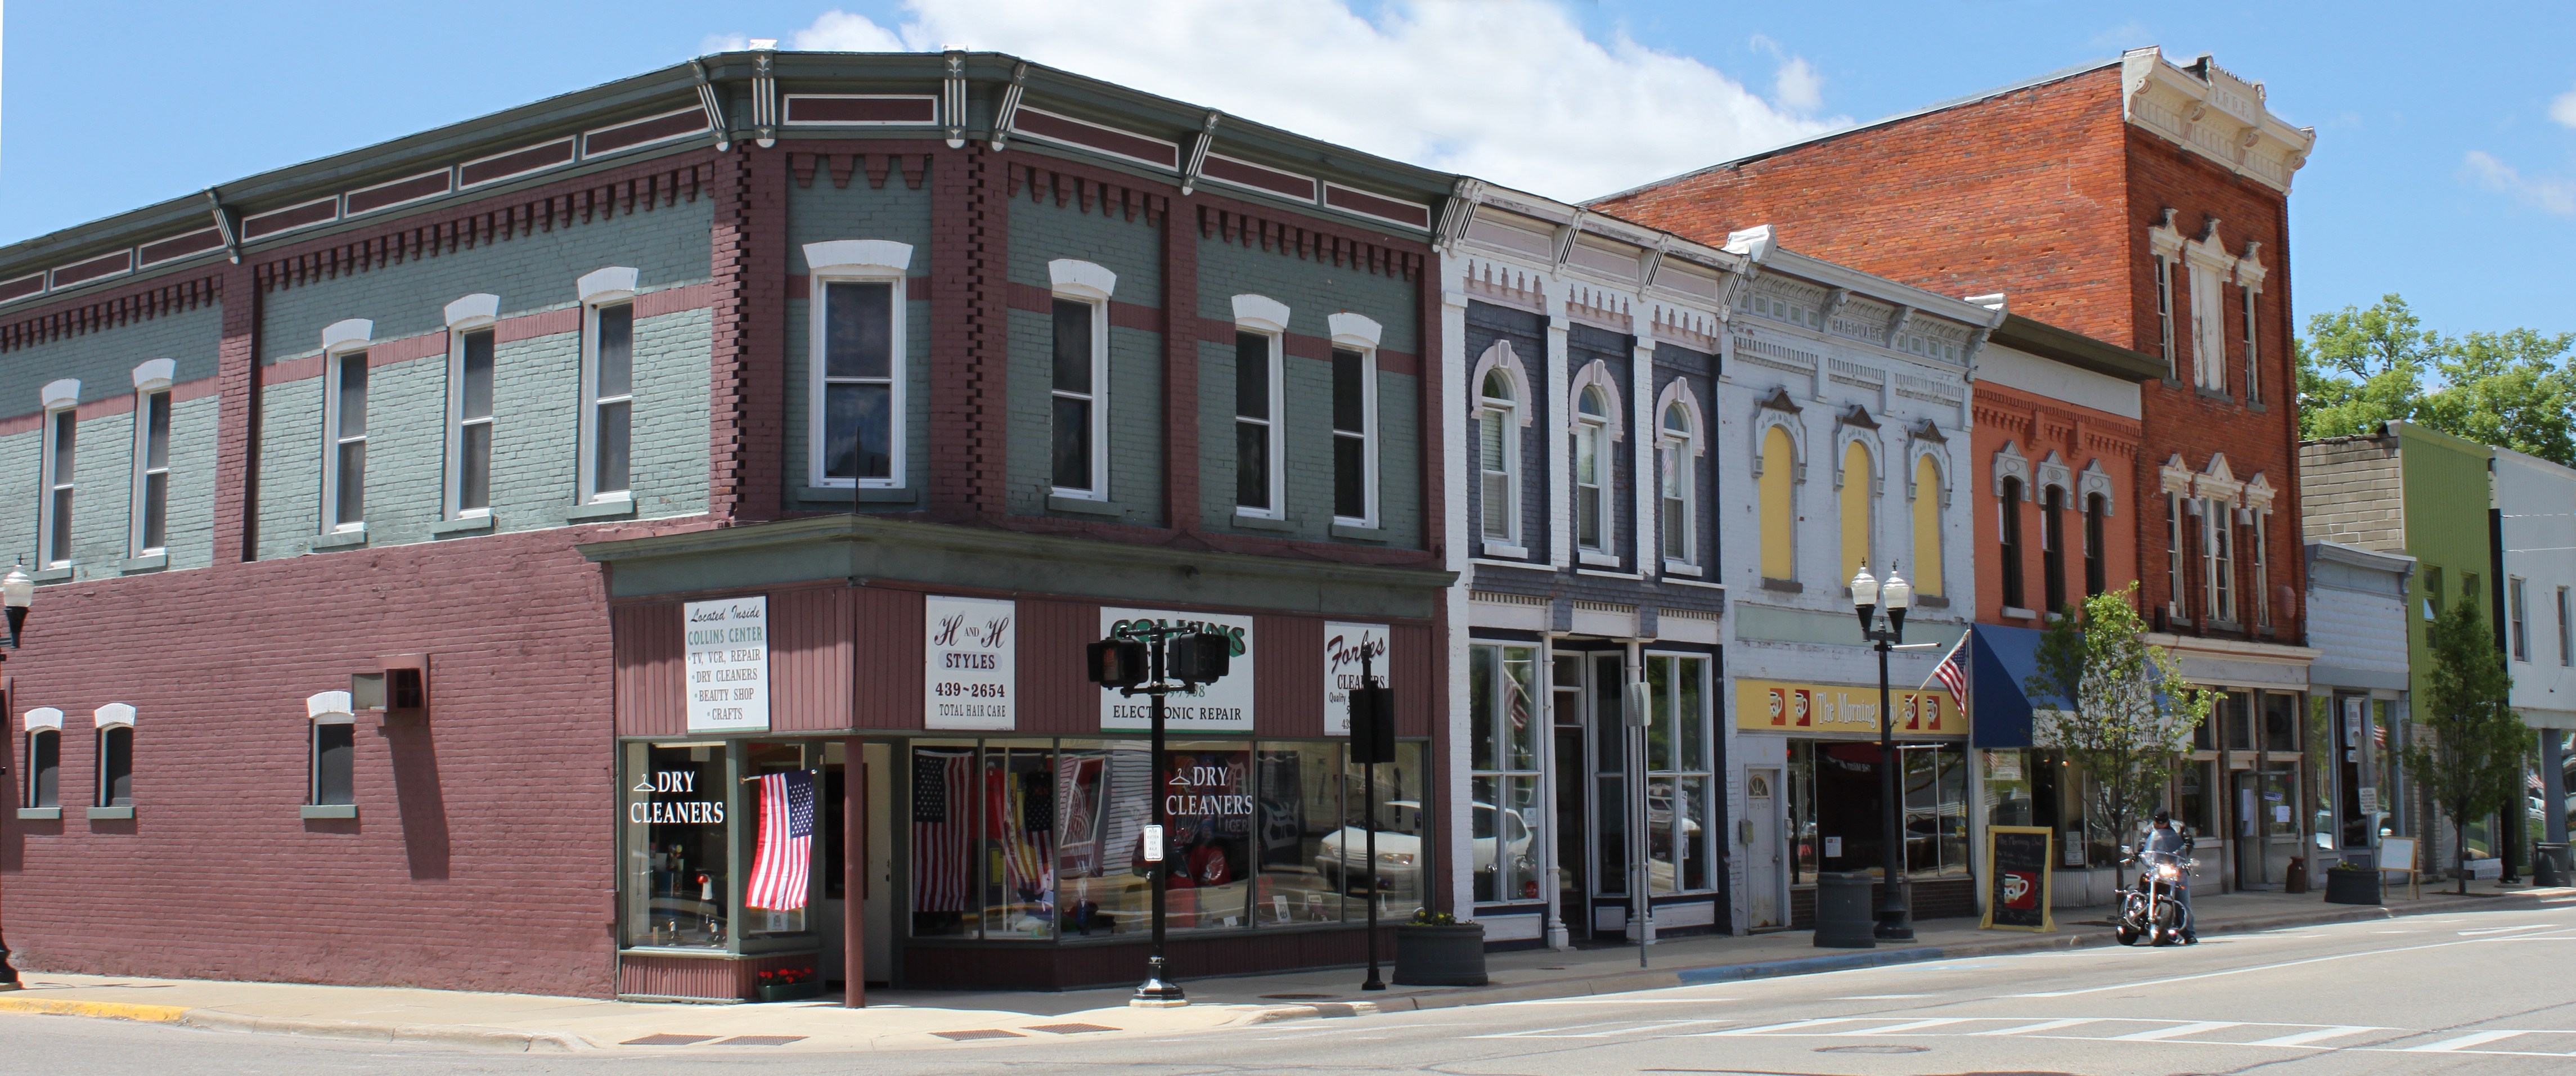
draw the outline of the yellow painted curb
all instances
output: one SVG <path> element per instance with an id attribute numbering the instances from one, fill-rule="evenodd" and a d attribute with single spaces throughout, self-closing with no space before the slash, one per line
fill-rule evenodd
<path id="1" fill-rule="evenodd" d="M 0 996 L 0 1012 L 17 1012 L 170 1023 L 181 1022 L 187 1009 L 176 1006 L 77 1000 Z"/>

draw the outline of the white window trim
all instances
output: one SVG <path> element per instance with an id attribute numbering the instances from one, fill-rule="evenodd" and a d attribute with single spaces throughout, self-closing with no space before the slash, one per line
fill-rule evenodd
<path id="1" fill-rule="evenodd" d="M 2555 591 L 2558 632 L 2558 646 L 2559 662 L 2562 667 L 2576 665 L 2576 637 L 2571 637 L 2570 608 L 2570 588 L 2561 585 Z"/>
<path id="2" fill-rule="evenodd" d="M 2530 663 L 2527 590 L 2525 578 L 2509 575 L 2507 590 L 2508 636 L 2509 648 L 2514 662 Z"/>
<path id="3" fill-rule="evenodd" d="M 2243 340 L 2246 402 L 2259 403 L 2262 399 L 2259 371 L 2256 315 L 2259 291 L 2256 287 L 2241 287 L 2245 334 Z"/>
<path id="4" fill-rule="evenodd" d="M 1517 401 L 1482 395 L 1483 377 L 1476 382 L 1479 428 L 1475 467 L 1481 508 L 1490 508 L 1484 486 L 1483 447 L 1481 441 L 1486 432 L 1484 422 L 1498 425 L 1503 445 L 1500 472 L 1504 490 L 1503 504 L 1504 533 L 1499 537 L 1486 532 L 1481 516 L 1476 523 L 1480 544 L 1485 555 L 1527 557 L 1521 534 L 1522 482 L 1520 431 L 1525 411 Z"/>
<path id="5" fill-rule="evenodd" d="M 2254 578 L 2252 585 L 2257 627 L 2271 627 L 2270 585 L 2268 573 L 2268 511 L 2249 512 L 2253 536 L 2253 546 L 2250 557 Z"/>
<path id="6" fill-rule="evenodd" d="M 44 568 L 64 568 L 73 564 L 70 556 L 57 560 L 49 556 L 57 522 L 55 518 L 55 494 L 60 486 L 72 487 L 77 502 L 77 483 L 59 483 L 56 476 L 57 465 L 55 445 L 60 422 L 73 422 L 75 458 L 78 450 L 77 411 L 79 381 L 66 379 L 46 385 L 43 391 L 45 409 L 40 429 L 39 522 L 35 559 Z M 66 552 L 70 552 L 71 542 L 64 541 Z"/>
<path id="7" fill-rule="evenodd" d="M 1109 393 L 1109 313 L 1117 276 L 1103 266 L 1074 259 L 1056 259 L 1049 263 L 1052 297 L 1058 299 L 1080 302 L 1093 306 L 1090 405 L 1090 464 L 1092 489 L 1049 486 L 1053 496 L 1107 502 L 1110 498 L 1108 429 Z M 1049 372 L 1050 401 L 1056 392 Z M 1049 469 L 1051 483 L 1053 466 L 1050 446 Z"/>
<path id="8" fill-rule="evenodd" d="M 129 500 L 129 556 L 140 557 L 164 553 L 168 536 L 167 500 L 170 469 L 166 462 L 160 471 L 164 478 L 164 546 L 145 546 L 145 514 L 144 508 L 148 479 L 149 421 L 151 397 L 169 393 L 175 381 L 175 359 L 159 358 L 138 365 L 131 373 L 136 394 L 134 416 L 134 447 L 131 466 L 132 478 Z M 175 403 L 172 399 L 170 419 L 174 436 L 176 423 Z"/>
<path id="9" fill-rule="evenodd" d="M 1237 332 L 1263 336 L 1270 342 L 1267 364 L 1269 417 L 1259 421 L 1265 425 L 1268 458 L 1267 495 L 1270 507 L 1266 509 L 1235 505 L 1236 516 L 1280 521 L 1286 519 L 1285 486 L 1284 342 L 1291 309 L 1278 301 L 1256 294 L 1238 294 L 1231 298 Z M 1237 426 L 1247 421 L 1238 413 L 1235 419 Z"/>
<path id="10" fill-rule="evenodd" d="M 603 398 L 598 395 L 598 319 L 601 309 L 633 302 L 636 270 L 613 266 L 584 276 L 577 281 L 582 300 L 580 408 L 578 418 L 578 501 L 581 505 L 626 503 L 633 500 L 633 453 L 635 368 L 632 335 L 630 339 L 629 391 L 624 397 Z M 599 447 L 597 416 L 600 405 L 622 401 L 629 403 L 629 472 L 627 489 L 603 492 L 597 489 L 597 458 Z"/>
<path id="11" fill-rule="evenodd" d="M 2162 357 L 2167 365 L 2167 376 L 2178 380 L 2179 376 L 2174 311 L 2174 284 L 2172 272 L 2174 258 L 2160 254 L 2155 257 L 2157 296 L 2159 307 Z"/>
<path id="12" fill-rule="evenodd" d="M 449 334 L 444 478 L 442 519 L 482 518 L 491 515 L 491 508 L 460 509 L 464 420 L 462 416 L 465 338 L 472 333 L 494 330 L 498 321 L 498 296 L 486 293 L 469 294 L 446 305 L 443 311 Z M 497 412 L 497 341 L 496 337 L 495 371 Z M 488 425 L 496 425 L 497 415 L 483 421 Z"/>
<path id="13" fill-rule="evenodd" d="M 808 485 L 819 488 L 857 488 L 900 489 L 906 487 L 908 426 L 908 371 L 907 278 L 912 246 L 887 240 L 844 240 L 809 244 L 803 248 L 809 266 L 808 449 Z M 827 437 L 826 288 L 833 283 L 886 283 L 890 285 L 889 339 L 888 472 L 886 478 L 826 477 Z"/>
<path id="14" fill-rule="evenodd" d="M 1380 448 L 1378 399 L 1378 352 L 1373 342 L 1365 347 L 1357 346 L 1357 338 L 1337 334 L 1332 342 L 1335 350 L 1356 351 L 1361 359 L 1362 399 L 1362 428 L 1357 432 L 1363 443 L 1362 465 L 1363 503 L 1367 515 L 1361 517 L 1334 516 L 1334 523 L 1373 530 L 1379 526 L 1380 504 L 1379 452 Z M 1337 440 L 1344 435 L 1340 430 L 1328 428 L 1328 432 Z"/>
<path id="15" fill-rule="evenodd" d="M 328 326 L 323 332 L 322 423 L 321 433 L 322 481 L 319 533 L 323 535 L 365 533 L 365 521 L 349 524 L 335 524 L 338 513 L 339 458 L 340 379 L 343 365 L 353 357 L 363 362 L 372 342 L 372 320 L 347 319 Z M 364 443 L 368 438 L 363 434 L 353 440 Z"/>
<path id="16" fill-rule="evenodd" d="M 1662 527 L 1668 532 L 1677 525 L 1681 528 L 1684 554 L 1680 559 L 1673 558 L 1658 544 L 1657 554 L 1668 574 L 1696 575 L 1700 573 L 1698 556 L 1700 541 L 1696 523 L 1698 463 L 1701 439 L 1695 410 L 1675 400 L 1658 409 L 1656 417 L 1659 447 L 1669 450 L 1671 455 L 1661 464 L 1668 472 L 1658 478 L 1671 482 L 1673 469 L 1689 469 L 1688 480 L 1675 483 L 1680 491 L 1680 519 L 1677 523 L 1668 513 L 1660 512 Z M 1689 434 L 1675 435 L 1664 422 L 1664 416 L 1676 408 L 1683 410 L 1685 423 L 1691 427 Z M 1665 500 L 1660 486 L 1656 492 L 1659 509 Z"/>

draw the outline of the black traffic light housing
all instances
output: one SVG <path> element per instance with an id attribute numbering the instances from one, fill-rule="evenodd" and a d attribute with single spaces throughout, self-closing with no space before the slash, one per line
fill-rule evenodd
<path id="1" fill-rule="evenodd" d="M 1087 675 L 1092 682 L 1106 688 L 1131 688 L 1144 683 L 1149 678 L 1148 649 L 1144 642 L 1125 639 L 1105 639 L 1086 645 Z"/>
<path id="2" fill-rule="evenodd" d="M 1166 671 L 1173 678 L 1192 685 L 1210 683 L 1225 677 L 1230 671 L 1232 639 L 1223 633 L 1200 632 L 1174 637 L 1168 641 Z"/>
<path id="3" fill-rule="evenodd" d="M 1394 692 L 1387 686 L 1367 685 L 1351 689 L 1349 693 L 1350 748 L 1352 764 L 1394 763 L 1396 738 Z"/>

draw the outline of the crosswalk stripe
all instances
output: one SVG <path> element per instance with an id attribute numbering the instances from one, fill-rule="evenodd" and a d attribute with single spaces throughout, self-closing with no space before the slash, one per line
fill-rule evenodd
<path id="1" fill-rule="evenodd" d="M 1853 1022 L 1860 1018 L 1819 1018 L 1786 1023 L 1699 1033 L 1696 1037 L 1719 1037 L 1748 1036 L 1787 1031 L 1829 1024 Z"/>
<path id="2" fill-rule="evenodd" d="M 2394 1030 L 2390 1028 L 2359 1026 L 2336 1026 L 2322 1028 L 2250 1042 L 2242 1045 L 2259 1046 L 2288 1047 L 2300 1046 L 2330 1038 L 2369 1031 Z"/>
<path id="3" fill-rule="evenodd" d="M 2052 1020 L 2014 1027 L 1969 1033 L 1974 1036 L 2007 1036 L 2053 1030 L 2096 1022 L 2096 1018 L 2053 1019 Z"/>
<path id="4" fill-rule="evenodd" d="M 2528 1033 L 2520 1030 L 2493 1030 L 2479 1032 L 2436 1043 L 2410 1048 L 2401 1052 L 2447 1052 L 2497 1041 Z"/>
<path id="5" fill-rule="evenodd" d="M 2156 1041 L 2238 1026 L 2242 1026 L 2241 1022 L 2194 1022 L 2171 1027 L 2115 1036 L 2102 1041 Z"/>
<path id="6" fill-rule="evenodd" d="M 1973 1018 L 1939 1018 L 1918 1020 L 1888 1026 L 1835 1032 L 1831 1033 L 1837 1035 L 1873 1035 L 1896 1034 L 1919 1029 L 1961 1023 Z"/>

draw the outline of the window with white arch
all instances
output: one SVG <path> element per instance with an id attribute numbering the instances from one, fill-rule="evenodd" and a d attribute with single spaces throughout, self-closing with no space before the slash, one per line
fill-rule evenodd
<path id="1" fill-rule="evenodd" d="M 131 705 L 112 703 L 94 711 L 97 768 L 93 806 L 101 808 L 131 808 L 134 804 L 133 768 L 134 762 L 135 711 Z"/>
<path id="2" fill-rule="evenodd" d="M 1663 537 L 1662 556 L 1668 567 L 1694 567 L 1698 561 L 1695 507 L 1697 432 L 1688 409 L 1677 401 L 1666 406 L 1660 421 L 1660 502 Z"/>
<path id="3" fill-rule="evenodd" d="M 581 443 L 582 459 L 578 474 L 580 501 L 585 504 L 630 501 L 634 391 L 635 299 L 639 272 L 631 267 L 607 267 L 581 277 L 576 286 L 583 306 Z"/>
<path id="4" fill-rule="evenodd" d="M 913 247 L 884 240 L 845 240 L 807 244 L 803 249 L 809 268 L 809 484 L 816 487 L 898 488 L 904 485 L 906 434 L 906 277 Z"/>
<path id="5" fill-rule="evenodd" d="M 1108 462 L 1104 449 L 1108 423 L 1109 306 L 1116 282 L 1115 273 L 1094 263 L 1059 258 L 1049 263 L 1052 284 L 1051 479 L 1053 495 L 1091 500 L 1109 499 Z"/>
<path id="6" fill-rule="evenodd" d="M 1609 499 L 1604 490 L 1614 466 L 1608 454 L 1608 422 L 1612 406 L 1606 394 L 1599 386 L 1586 386 L 1577 394 L 1573 440 L 1573 464 L 1575 495 L 1575 529 L 1578 548 L 1595 553 L 1607 553 L 1612 539 L 1609 512 Z"/>
<path id="7" fill-rule="evenodd" d="M 1519 459 L 1517 422 L 1521 403 L 1511 377 L 1500 368 L 1487 371 L 1479 388 L 1478 460 L 1482 539 L 1489 544 L 1520 547 Z"/>

